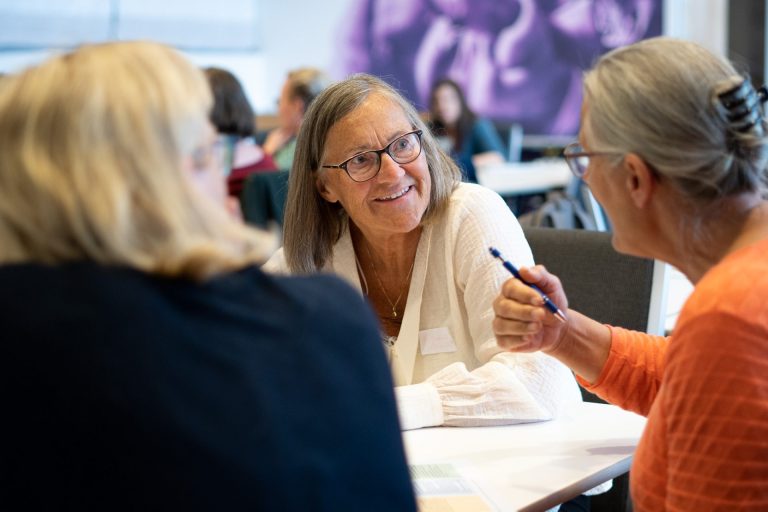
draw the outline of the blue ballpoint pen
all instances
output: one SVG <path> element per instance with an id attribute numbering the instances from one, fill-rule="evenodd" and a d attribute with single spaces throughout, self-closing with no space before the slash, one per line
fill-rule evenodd
<path id="1" fill-rule="evenodd" d="M 565 323 L 567 319 L 565 315 L 551 300 L 542 290 L 535 285 L 524 280 L 521 276 L 517 268 L 510 262 L 504 259 L 499 250 L 491 246 L 489 250 L 492 255 L 493 256 L 501 261 L 503 266 L 516 278 L 540 294 L 544 302 L 544 306 L 559 320 L 564 323 Z"/>

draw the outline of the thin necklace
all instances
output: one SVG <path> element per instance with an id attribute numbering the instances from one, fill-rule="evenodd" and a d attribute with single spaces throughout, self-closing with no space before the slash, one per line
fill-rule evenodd
<path id="1" fill-rule="evenodd" d="M 402 298 L 408 283 L 415 264 L 415 256 L 406 278 L 406 286 L 401 288 L 400 293 L 394 303 L 389 298 L 383 284 L 377 272 L 372 255 L 366 243 L 363 243 L 370 261 L 376 279 L 385 298 L 391 307 L 392 309 L 392 318 L 396 320 L 398 316 L 396 308 Z"/>

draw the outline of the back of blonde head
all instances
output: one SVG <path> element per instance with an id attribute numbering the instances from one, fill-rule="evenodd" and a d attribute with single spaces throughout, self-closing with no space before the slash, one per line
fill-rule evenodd
<path id="1" fill-rule="evenodd" d="M 694 43 L 668 38 L 654 38 L 615 50 L 603 56 L 584 79 L 585 101 L 588 112 L 583 128 L 593 143 L 589 150 L 625 153 L 636 152 L 661 175 L 671 180 L 691 203 L 707 209 L 716 201 L 729 195 L 760 190 L 764 187 L 768 145 L 765 122 L 760 122 L 747 131 L 735 132 L 729 126 L 727 115 L 720 106 L 716 96 L 744 80 L 729 63 Z"/>
<path id="2" fill-rule="evenodd" d="M 206 134 L 211 97 L 203 74 L 172 49 L 154 43 L 133 42 L 86 46 L 2 81 L 0 93 L 0 264 L 23 262 L 54 264 L 72 261 L 93 261 L 101 264 L 127 266 L 154 273 L 200 279 L 262 260 L 268 247 L 264 236 L 229 219 L 223 207 L 202 199 L 182 173 L 182 160 L 196 148 Z"/>

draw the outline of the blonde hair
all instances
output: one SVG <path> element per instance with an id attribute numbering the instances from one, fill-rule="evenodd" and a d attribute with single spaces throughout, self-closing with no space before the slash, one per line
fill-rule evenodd
<path id="1" fill-rule="evenodd" d="M 584 82 L 585 97 L 588 113 L 584 127 L 594 140 L 594 151 L 638 154 L 661 175 L 671 180 L 690 202 L 710 210 L 715 201 L 732 194 L 764 190 L 768 157 L 768 140 L 765 135 L 766 123 L 761 120 L 747 131 L 739 132 L 733 130 L 717 96 L 739 84 L 743 81 L 731 64 L 694 43 L 662 37 L 647 40 L 610 52 L 600 59 L 593 70 L 586 74 Z"/>
<path id="2" fill-rule="evenodd" d="M 311 67 L 304 67 L 290 71 L 287 76 L 291 97 L 300 98 L 304 104 L 304 110 L 306 111 L 317 96 L 331 83 L 331 79 L 325 72 L 320 69 Z"/>
<path id="3" fill-rule="evenodd" d="M 81 260 L 130 267 L 157 274 L 200 279 L 262 261 L 269 250 L 266 234 L 244 227 L 229 217 L 223 206 L 201 198 L 183 173 L 182 162 L 200 143 L 209 128 L 208 114 L 213 100 L 203 73 L 172 49 L 150 42 L 122 42 L 81 47 L 14 76 L 3 79 L 0 94 L 0 263 L 27 262 L 50 264 Z"/>
<path id="4" fill-rule="evenodd" d="M 391 100 L 395 108 L 401 108 L 413 129 L 422 131 L 422 150 L 426 156 L 431 182 L 431 192 L 429 204 L 422 219 L 423 225 L 445 211 L 453 191 L 460 181 L 460 171 L 451 158 L 445 154 L 412 105 L 388 84 L 370 75 L 356 74 L 327 88 L 316 98 L 306 115 L 297 138 L 296 152 L 290 176 L 284 223 L 284 251 L 289 268 L 295 273 L 310 273 L 321 269 L 331 254 L 333 244 L 339 239 L 348 220 L 347 214 L 339 204 L 326 202 L 320 195 L 316 187 L 316 179 L 330 129 L 345 116 L 360 106 L 371 94 L 379 94 Z"/>

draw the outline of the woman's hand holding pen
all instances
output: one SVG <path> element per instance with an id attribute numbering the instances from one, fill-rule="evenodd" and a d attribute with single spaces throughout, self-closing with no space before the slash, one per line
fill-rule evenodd
<path id="1" fill-rule="evenodd" d="M 611 344 L 611 331 L 607 326 L 567 308 L 568 302 L 559 279 L 540 265 L 534 267 L 519 269 L 520 276 L 529 283 L 537 286 L 561 310 L 567 313 L 567 319 L 564 323 L 544 307 L 541 294 L 515 277 L 505 282 L 493 305 L 495 315 L 493 327 L 499 346 L 512 352 L 529 352 L 542 351 L 558 359 L 590 383 L 596 382 L 609 356 Z"/>
<path id="2" fill-rule="evenodd" d="M 568 328 L 569 322 L 562 322 L 548 311 L 544 306 L 541 294 L 516 278 L 511 278 L 502 285 L 501 292 L 494 301 L 493 306 L 495 314 L 493 327 L 499 346 L 514 352 L 533 352 L 537 351 L 552 352 L 558 348 Z M 531 284 L 535 284 L 562 312 L 567 310 L 568 302 L 559 279 L 550 273 L 542 266 L 519 269 L 521 277 Z"/>

